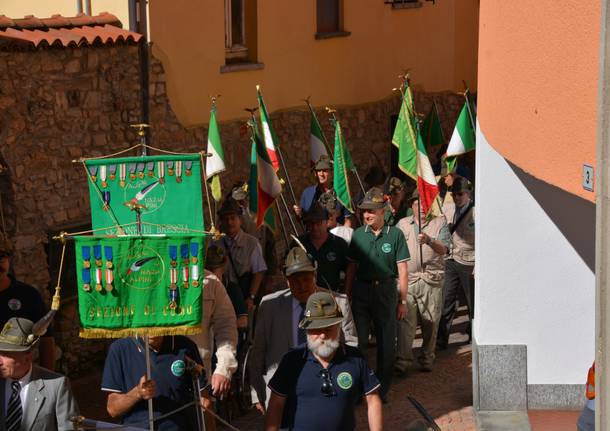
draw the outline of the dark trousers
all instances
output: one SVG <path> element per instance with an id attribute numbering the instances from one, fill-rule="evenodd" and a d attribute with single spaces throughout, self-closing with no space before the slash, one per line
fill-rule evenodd
<path id="1" fill-rule="evenodd" d="M 368 339 L 370 328 L 370 322 L 373 321 L 377 345 L 376 375 L 380 381 L 381 385 L 380 396 L 385 397 L 392 383 L 393 370 L 396 352 L 396 335 L 397 321 L 396 317 L 397 307 L 397 282 L 394 278 L 380 282 L 373 282 L 355 281 L 352 292 L 352 311 L 358 336 L 359 349 L 365 354 L 368 346 Z"/>
<path id="2" fill-rule="evenodd" d="M 453 320 L 457 311 L 458 297 L 461 289 L 464 295 L 468 309 L 469 319 L 470 326 L 474 315 L 474 287 L 473 266 L 460 264 L 452 259 L 448 259 L 445 265 L 445 278 L 443 292 L 444 303 L 439 328 L 437 340 L 437 344 L 441 346 L 446 346 L 448 342 Z"/>

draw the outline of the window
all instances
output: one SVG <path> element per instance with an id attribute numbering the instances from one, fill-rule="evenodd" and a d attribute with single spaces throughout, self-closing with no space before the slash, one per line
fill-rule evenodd
<path id="1" fill-rule="evenodd" d="M 422 4 L 420 0 L 385 0 L 384 3 L 387 4 L 391 4 L 393 9 L 405 9 L 418 8 L 422 6 Z M 425 0 L 428 1 L 432 1 L 434 5 L 435 0 Z"/>
<path id="2" fill-rule="evenodd" d="M 316 21 L 317 25 L 315 39 L 321 39 L 349 36 L 351 32 L 344 31 L 343 26 L 343 0 L 316 0 Z"/>
<path id="3" fill-rule="evenodd" d="M 247 60 L 248 56 L 248 48 L 246 44 L 245 0 L 225 0 L 225 50 L 227 63 Z"/>

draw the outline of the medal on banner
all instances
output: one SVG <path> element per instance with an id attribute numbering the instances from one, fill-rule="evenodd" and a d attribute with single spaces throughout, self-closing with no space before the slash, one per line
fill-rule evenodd
<path id="1" fill-rule="evenodd" d="M 130 163 L 129 166 L 129 177 L 132 181 L 136 179 L 136 163 Z"/>
<path id="2" fill-rule="evenodd" d="M 149 162 L 147 164 L 148 177 L 152 177 L 154 176 L 154 172 L 155 162 L 153 161 Z"/>
<path id="3" fill-rule="evenodd" d="M 98 166 L 94 165 L 90 165 L 88 169 L 89 171 L 90 177 L 93 182 L 96 182 L 97 178 Z"/>
<path id="4" fill-rule="evenodd" d="M 164 184 L 165 180 L 164 176 L 165 174 L 165 163 L 164 161 L 160 161 L 158 162 L 157 163 L 158 176 L 159 182 L 160 184 Z"/>
<path id="5" fill-rule="evenodd" d="M 90 269 L 88 268 L 83 268 L 82 271 L 83 291 L 88 292 L 91 290 L 90 282 L 91 284 L 91 278 Z"/>
<path id="6" fill-rule="evenodd" d="M 191 276 L 192 284 L 195 288 L 199 286 L 199 272 L 198 257 L 199 243 L 194 242 L 190 244 L 191 256 Z"/>
<path id="7" fill-rule="evenodd" d="M 192 169 L 193 161 L 186 161 L 184 162 L 185 170 L 185 175 L 187 176 L 191 176 L 192 174 Z"/>
<path id="8" fill-rule="evenodd" d="M 96 280 L 95 289 L 97 292 L 101 292 L 102 290 L 102 269 L 100 268 L 95 268 L 95 276 Z"/>
<path id="9" fill-rule="evenodd" d="M 108 167 L 109 173 L 109 179 L 112 181 L 114 181 L 116 177 L 116 175 L 117 165 L 111 165 Z"/>
<path id="10" fill-rule="evenodd" d="M 173 269 L 174 268 L 177 266 L 177 246 L 171 245 L 169 247 L 170 265 Z"/>
<path id="11" fill-rule="evenodd" d="M 177 302 L 179 298 L 179 293 L 177 285 L 177 268 L 170 268 L 170 276 L 169 299 L 169 305 L 170 309 L 175 309 L 177 305 Z"/>
<path id="12" fill-rule="evenodd" d="M 176 178 L 176 182 L 181 183 L 182 181 L 182 161 L 176 161 L 175 164 Z"/>
<path id="13" fill-rule="evenodd" d="M 105 288 L 107 292 L 111 292 L 113 289 L 113 281 L 114 279 L 113 274 L 113 270 L 111 269 L 106 269 L 106 283 Z"/>
<path id="14" fill-rule="evenodd" d="M 91 260 L 91 250 L 90 246 L 82 246 L 82 250 L 83 268 L 87 269 L 91 267 L 90 258 Z"/>
<path id="15" fill-rule="evenodd" d="M 95 245 L 93 246 L 93 250 L 95 261 L 96 268 L 97 267 L 102 267 L 102 246 L 100 245 Z"/>
<path id="16" fill-rule="evenodd" d="M 180 249 L 181 256 L 183 264 L 182 269 L 182 284 L 183 288 L 188 289 L 189 285 L 189 244 L 181 244 Z"/>
<path id="17" fill-rule="evenodd" d="M 107 168 L 105 165 L 101 165 L 99 168 L 99 173 L 101 181 L 101 185 L 103 188 L 107 187 Z"/>
<path id="18" fill-rule="evenodd" d="M 111 197 L 110 191 L 102 191 L 103 209 L 104 211 L 108 211 L 110 207 L 110 203 Z"/>
<path id="19" fill-rule="evenodd" d="M 126 168 L 126 164 L 120 164 L 119 167 L 119 180 L 120 178 L 119 184 L 121 188 L 125 187 L 126 181 L 126 173 L 127 169 Z"/>
<path id="20" fill-rule="evenodd" d="M 137 163 L 137 174 L 138 178 L 143 179 L 145 175 L 144 176 L 144 172 L 146 165 L 144 162 L 141 162 Z"/>
<path id="21" fill-rule="evenodd" d="M 166 162 L 167 166 L 167 175 L 169 176 L 173 176 L 174 174 L 174 161 L 168 161 Z"/>

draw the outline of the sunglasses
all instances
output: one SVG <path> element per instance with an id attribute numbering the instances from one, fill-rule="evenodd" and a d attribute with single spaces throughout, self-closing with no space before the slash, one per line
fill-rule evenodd
<path id="1" fill-rule="evenodd" d="M 321 369 L 318 376 L 322 379 L 321 392 L 324 396 L 329 397 L 336 395 L 330 374 L 327 369 Z"/>

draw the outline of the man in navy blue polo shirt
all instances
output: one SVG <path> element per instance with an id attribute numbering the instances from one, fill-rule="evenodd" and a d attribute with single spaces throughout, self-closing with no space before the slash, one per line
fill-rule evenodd
<path id="1" fill-rule="evenodd" d="M 111 417 L 121 417 L 123 424 L 148 428 L 148 409 L 147 400 L 152 398 L 155 418 L 168 413 L 196 399 L 193 393 L 193 376 L 187 369 L 194 362 L 200 366 L 202 362 L 196 345 L 186 337 L 182 336 L 150 337 L 151 379 L 146 380 L 145 341 L 140 338 L 126 338 L 115 341 L 111 344 L 105 364 L 102 380 L 102 391 L 108 392 L 107 410 Z M 196 406 L 191 406 L 155 423 L 155 430 L 167 431 L 197 429 Z M 203 374 L 200 378 L 201 389 L 205 386 Z M 196 401 L 201 401 L 202 397 L 198 396 Z"/>
<path id="2" fill-rule="evenodd" d="M 343 319 L 341 312 L 331 293 L 325 292 L 317 292 L 310 296 L 307 302 L 305 316 L 299 326 L 307 331 L 307 344 L 294 349 L 285 354 L 269 384 L 271 392 L 264 429 L 271 431 L 283 428 L 294 430 L 355 430 L 355 406 L 363 395 L 367 401 L 369 429 L 375 431 L 382 429 L 383 420 L 381 399 L 378 394 L 379 382 L 358 349 L 340 343 L 340 324 Z"/>

